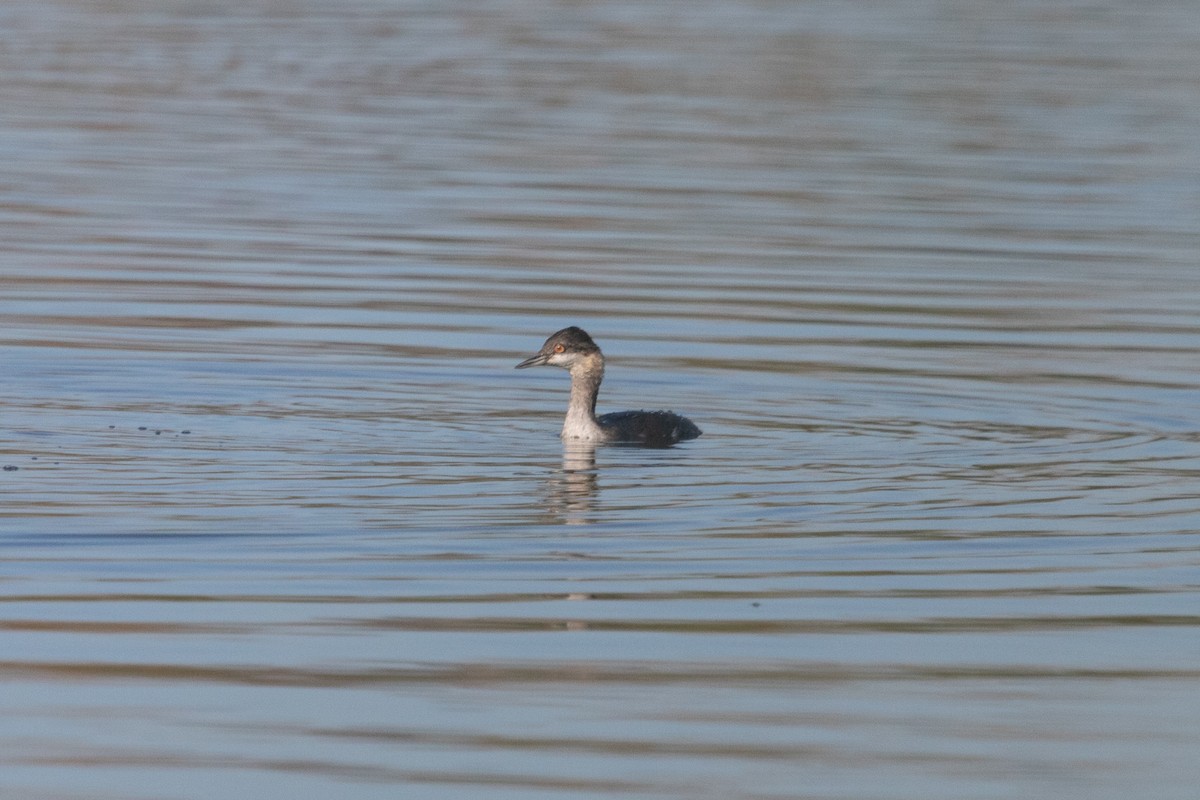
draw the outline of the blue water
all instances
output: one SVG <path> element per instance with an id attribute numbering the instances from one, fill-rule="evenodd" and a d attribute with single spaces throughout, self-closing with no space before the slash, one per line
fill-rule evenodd
<path id="1" fill-rule="evenodd" d="M 1191 798 L 1195 795 L 1200 561 L 1200 381 L 1197 377 L 1200 227 L 1200 39 L 1189 3 L 695 3 L 688 6 L 603 2 L 165 4 L 132 1 L 101 4 L 8 2 L 0 12 L 0 353 L 0 798 L 416 797 L 943 798 Z M 511 367 L 568 323 L 587 328 L 609 359 L 598 411 L 668 407 L 695 420 L 705 435 L 671 450 L 563 448 L 566 375 Z"/>

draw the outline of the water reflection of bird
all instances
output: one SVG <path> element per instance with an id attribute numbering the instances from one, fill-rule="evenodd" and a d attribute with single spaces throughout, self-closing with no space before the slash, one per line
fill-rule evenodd
<path id="1" fill-rule="evenodd" d="M 701 436 L 701 430 L 688 419 L 668 411 L 625 411 L 595 416 L 595 405 L 604 370 L 604 358 L 599 348 L 584 330 L 572 326 L 556 332 L 547 339 L 538 353 L 516 365 L 518 369 L 536 366 L 557 366 L 568 370 L 571 376 L 571 393 L 562 433 L 563 440 L 643 444 L 647 446 L 666 446 Z"/>

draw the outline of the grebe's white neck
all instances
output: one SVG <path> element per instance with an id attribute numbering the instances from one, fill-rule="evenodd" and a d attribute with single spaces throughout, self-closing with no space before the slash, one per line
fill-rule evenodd
<path id="1" fill-rule="evenodd" d="M 570 367 L 571 387 L 569 403 L 561 435 L 563 439 L 573 439 L 591 441 L 601 441 L 605 439 L 605 435 L 595 416 L 595 407 L 599 389 L 604 373 L 604 361 L 602 355 L 597 351 L 577 358 Z"/>

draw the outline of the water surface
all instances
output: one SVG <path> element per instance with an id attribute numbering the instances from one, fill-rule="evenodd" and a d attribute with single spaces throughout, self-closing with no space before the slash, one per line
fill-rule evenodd
<path id="1" fill-rule="evenodd" d="M 1200 656 L 1200 376 L 1200 165 L 1200 38 L 1190 3 L 691 3 L 436 3 L 121 3 L 9 2 L 0 13 L 0 339 L 4 368 L 0 396 L 0 795 L 27 798 L 382 797 L 972 798 L 1194 796 Z M 696 420 L 705 436 L 670 450 L 565 448 L 559 440 L 566 376 L 510 368 L 568 323 L 589 329 L 610 359 L 599 410 L 669 407 Z"/>

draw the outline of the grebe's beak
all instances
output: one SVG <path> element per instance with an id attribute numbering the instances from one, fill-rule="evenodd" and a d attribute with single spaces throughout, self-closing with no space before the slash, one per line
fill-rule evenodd
<path id="1" fill-rule="evenodd" d="M 526 359 L 514 367 L 517 369 L 521 369 L 530 367 L 547 365 L 547 363 L 549 356 L 543 353 L 539 353 Z"/>

